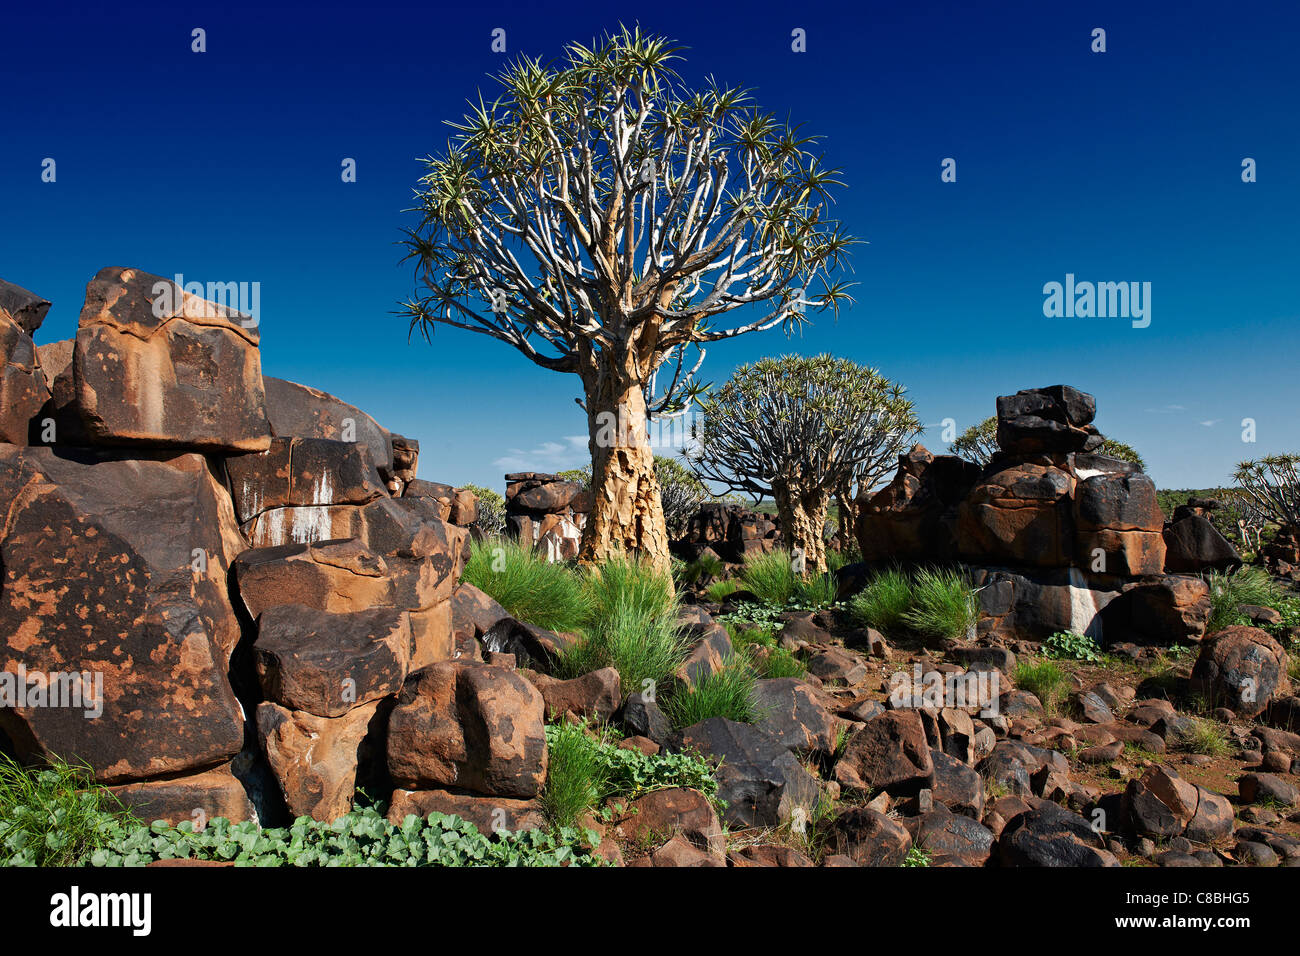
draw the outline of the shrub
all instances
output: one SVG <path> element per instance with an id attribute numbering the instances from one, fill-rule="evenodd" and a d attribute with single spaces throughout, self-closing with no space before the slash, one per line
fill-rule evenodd
<path id="1" fill-rule="evenodd" d="M 752 664 L 743 656 L 733 654 L 719 671 L 708 675 L 698 681 L 693 688 L 680 687 L 664 702 L 664 712 L 677 728 L 683 728 L 713 717 L 720 717 L 743 723 L 754 723 L 762 717 L 755 695 L 757 674 Z"/>
<path id="2" fill-rule="evenodd" d="M 689 563 L 683 565 L 677 577 L 678 582 L 685 585 L 693 585 L 703 580 L 721 577 L 725 570 L 725 563 L 715 555 L 703 554 L 701 556 Z"/>
<path id="3" fill-rule="evenodd" d="M 598 621 L 622 608 L 647 619 L 676 613 L 678 605 L 671 578 L 655 570 L 650 564 L 623 558 L 611 558 L 586 573 L 583 583 L 588 600 L 587 608 L 590 621 Z"/>
<path id="4" fill-rule="evenodd" d="M 932 859 L 931 855 L 924 850 L 917 846 L 913 845 L 908 851 L 904 860 L 900 865 L 905 868 L 921 868 L 931 866 Z"/>
<path id="5" fill-rule="evenodd" d="M 463 489 L 472 492 L 478 501 L 477 517 L 475 523 L 486 536 L 496 536 L 503 533 L 506 524 L 504 496 L 493 490 L 485 487 L 473 485 L 464 485 Z"/>
<path id="6" fill-rule="evenodd" d="M 1266 571 L 1257 567 L 1245 566 L 1228 573 L 1212 572 L 1207 579 L 1210 590 L 1211 612 L 1207 625 L 1207 633 L 1212 633 L 1236 622 L 1241 617 L 1237 607 L 1244 604 L 1267 606 L 1279 601 L 1283 596 Z"/>
<path id="7" fill-rule="evenodd" d="M 471 544 L 471 556 L 460 578 L 488 594 L 519 620 L 554 631 L 574 631 L 589 618 L 590 600 L 581 580 L 563 565 L 550 563 L 532 550 L 512 541 L 500 539 L 489 539 Z"/>
<path id="8" fill-rule="evenodd" d="M 675 540 L 685 533 L 689 520 L 696 514 L 701 503 L 712 498 L 709 489 L 692 471 L 675 459 L 657 454 L 654 458 L 655 473 L 659 485 L 666 526 L 671 539 Z"/>
<path id="9" fill-rule="evenodd" d="M 848 611 L 850 618 L 863 625 L 887 632 L 896 631 L 903 623 L 903 618 L 913 605 L 912 586 L 906 574 L 899 570 L 891 569 L 878 574 L 850 601 Z"/>
<path id="10" fill-rule="evenodd" d="M 648 617 L 629 604 L 621 604 L 603 618 L 591 623 L 583 629 L 584 639 L 561 656 L 556 665 L 557 676 L 568 678 L 577 677 L 603 667 L 613 667 L 619 672 L 623 694 L 642 691 L 647 679 L 663 687 L 689 651 L 687 636 L 674 616 L 663 615 Z"/>
<path id="11" fill-rule="evenodd" d="M 903 622 L 914 631 L 930 637 L 956 639 L 966 636 L 978 619 L 978 605 L 969 584 L 960 572 L 942 569 L 922 569 L 915 574 L 912 587 L 912 606 L 903 616 Z"/>
<path id="12" fill-rule="evenodd" d="M 808 609 L 821 609 L 833 606 L 836 602 L 838 587 L 838 582 L 834 574 L 827 573 L 813 575 L 806 580 L 800 581 L 798 585 L 796 599 L 799 604 Z"/>
<path id="13" fill-rule="evenodd" d="M 1022 661 L 1016 665 L 1013 678 L 1015 686 L 1034 695 L 1043 706 L 1046 714 L 1050 716 L 1055 713 L 1068 685 L 1068 677 L 1055 662 L 1048 660 L 1034 662 Z"/>
<path id="14" fill-rule="evenodd" d="M 1097 642 L 1089 636 L 1072 632 L 1056 632 L 1043 643 L 1043 650 L 1050 657 L 1061 659 L 1070 659 L 1082 661 L 1100 661 L 1102 657 Z"/>
<path id="15" fill-rule="evenodd" d="M 112 827 L 120 823 L 137 823 L 111 792 L 94 784 L 93 771 L 88 767 L 71 765 L 55 758 L 47 768 L 27 769 L 0 752 L 0 866 L 72 866 L 81 864 L 93 853 L 110 845 Z"/>

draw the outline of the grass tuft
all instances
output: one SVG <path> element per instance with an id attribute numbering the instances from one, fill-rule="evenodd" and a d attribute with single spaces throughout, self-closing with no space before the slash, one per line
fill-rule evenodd
<path id="1" fill-rule="evenodd" d="M 91 767 L 72 765 L 56 758 L 47 768 L 27 769 L 0 752 L 0 865 L 71 866 L 82 864 L 95 852 L 110 846 L 110 831 L 115 824 L 138 823 L 111 792 L 95 784 Z"/>
<path id="2" fill-rule="evenodd" d="M 664 711 L 676 728 L 684 728 L 707 719 L 719 717 L 743 723 L 754 723 L 763 717 L 755 693 L 758 674 L 746 657 L 734 654 L 725 663 L 722 669 L 701 679 L 693 688 L 679 687 L 664 703 Z"/>
<path id="3" fill-rule="evenodd" d="M 575 631 L 591 616 L 590 598 L 580 579 L 567 566 L 547 562 L 542 556 L 514 541 L 503 539 L 487 539 L 471 544 L 471 555 L 460 580 L 470 583 L 492 597 L 516 619 L 554 631 Z"/>
<path id="4" fill-rule="evenodd" d="M 1013 678 L 1016 687 L 1033 694 L 1043 706 L 1046 715 L 1050 716 L 1056 713 L 1063 698 L 1069 683 L 1067 675 L 1054 661 L 1044 659 L 1039 661 L 1021 661 L 1016 666 Z"/>
<path id="5" fill-rule="evenodd" d="M 903 619 L 912 606 L 912 585 L 906 574 L 900 570 L 890 569 L 877 574 L 850 602 L 848 612 L 850 617 L 861 625 L 875 628 L 887 633 L 896 632 L 903 624 Z"/>

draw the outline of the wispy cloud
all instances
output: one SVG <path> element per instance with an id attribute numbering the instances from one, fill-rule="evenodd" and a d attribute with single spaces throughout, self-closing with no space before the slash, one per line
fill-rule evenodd
<path id="1" fill-rule="evenodd" d="M 1147 408 L 1146 412 L 1150 413 L 1163 414 L 1185 411 L 1186 407 L 1180 404 L 1168 404 L 1163 406 L 1152 408 Z"/>
<path id="2" fill-rule="evenodd" d="M 584 435 L 564 436 L 562 441 L 545 441 L 530 449 L 512 448 L 507 450 L 507 454 L 493 461 L 493 465 L 508 473 L 523 471 L 556 472 L 581 467 L 589 463 L 588 436 Z"/>
<path id="3" fill-rule="evenodd" d="M 1212 427 L 1223 419 L 1213 419 L 1199 422 L 1199 424 L 1205 427 Z"/>

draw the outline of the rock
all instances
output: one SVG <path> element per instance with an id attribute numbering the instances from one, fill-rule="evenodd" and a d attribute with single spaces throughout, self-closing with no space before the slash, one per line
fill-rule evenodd
<path id="1" fill-rule="evenodd" d="M 584 718 L 595 718 L 602 722 L 608 721 L 619 708 L 621 701 L 620 673 L 612 667 L 606 667 L 569 680 L 560 680 L 530 671 L 525 675 L 542 694 L 547 713 L 553 717 L 569 714 Z"/>
<path id="2" fill-rule="evenodd" d="M 827 845 L 859 866 L 873 866 L 894 867 L 901 866 L 912 846 L 912 839 L 906 828 L 883 814 L 865 807 L 853 807 L 842 811 L 829 825 Z"/>
<path id="3" fill-rule="evenodd" d="M 187 820 L 201 831 L 211 820 L 221 817 L 235 823 L 258 819 L 241 782 L 231 772 L 229 764 L 223 764 L 217 768 L 179 777 L 120 785 L 107 788 L 119 801 L 140 820 L 147 822 L 162 820 L 173 826 Z"/>
<path id="4" fill-rule="evenodd" d="M 920 789 L 934 784 L 934 767 L 921 717 L 912 709 L 887 712 L 867 722 L 863 728 L 851 737 L 835 767 L 834 779 L 843 786 L 862 791 L 885 790 L 895 796 L 913 795 Z"/>
<path id="5" fill-rule="evenodd" d="M 1106 573 L 1130 576 L 1157 575 L 1164 571 L 1166 548 L 1162 532 L 1163 515 L 1157 501 L 1155 485 L 1144 473 L 1100 474 L 1083 477 L 1084 473 L 1076 471 L 1079 479 L 1074 495 L 1075 550 L 1074 559 L 1076 566 Z"/>
<path id="6" fill-rule="evenodd" d="M 722 625 L 712 624 L 707 629 L 705 633 L 691 649 L 675 673 L 676 679 L 688 687 L 693 688 L 706 677 L 720 672 L 731 658 L 733 650 L 728 632 Z"/>
<path id="7" fill-rule="evenodd" d="M 696 847 L 681 835 L 674 837 L 648 857 L 631 864 L 629 866 L 646 865 L 657 867 L 718 867 L 725 866 L 725 862 L 714 855 Z"/>
<path id="8" fill-rule="evenodd" d="M 1001 740 L 995 747 L 991 755 L 977 767 L 983 778 L 1004 787 L 1011 795 L 1025 796 L 1033 793 L 1031 778 L 1045 769 L 1049 769 L 1060 775 L 1068 775 L 1069 765 L 1063 755 L 1014 740 Z"/>
<path id="9" fill-rule="evenodd" d="M 997 441 L 1003 451 L 1011 455 L 1032 455 L 1042 453 L 1062 453 L 1091 450 L 1100 445 L 1095 428 L 1088 428 L 1096 414 L 1096 402 L 1093 396 L 1068 386 L 1058 385 L 1053 387 L 1022 390 L 1011 396 L 997 397 Z"/>
<path id="10" fill-rule="evenodd" d="M 1198 576 L 1166 575 L 1160 578 L 1126 586 L 1120 596 L 1108 603 L 1102 611 L 1102 620 L 1106 642 L 1110 644 L 1122 641 L 1130 641 L 1140 644 L 1162 646 L 1199 641 L 1204 633 L 1211 609 L 1208 584 Z"/>
<path id="11" fill-rule="evenodd" d="M 1241 565 L 1241 557 L 1233 546 L 1206 517 L 1198 515 L 1189 515 L 1174 521 L 1165 527 L 1163 534 L 1166 547 L 1165 570 L 1171 573 L 1186 573 L 1193 574 L 1208 570 L 1224 570 Z"/>
<path id="12" fill-rule="evenodd" d="M 562 632 L 553 632 L 509 617 L 501 620 L 482 635 L 481 642 L 485 651 L 514 654 L 520 666 L 537 670 L 545 673 L 550 671 L 559 657 L 578 642 L 576 637 Z"/>
<path id="13" fill-rule="evenodd" d="M 411 647 L 410 623 L 405 613 L 395 608 L 378 607 L 365 611 L 342 613 L 321 612 L 303 605 L 279 605 L 266 610 L 259 619 L 258 637 L 253 649 L 258 676 L 266 698 L 290 708 L 323 717 L 340 717 L 357 705 L 397 693 L 406 677 Z"/>
<path id="14" fill-rule="evenodd" d="M 965 667 L 967 670 L 986 671 L 996 670 L 1005 675 L 1013 673 L 1016 666 L 1016 655 L 1006 648 L 997 646 L 959 646 L 951 648 L 946 652 L 946 656 Z"/>
<path id="15" fill-rule="evenodd" d="M 1300 793 L 1294 785 L 1271 773 L 1247 773 L 1238 780 L 1239 792 L 1242 801 L 1249 804 L 1268 802 L 1287 807 L 1294 807 L 1300 800 Z"/>
<path id="16" fill-rule="evenodd" d="M 391 434 L 367 414 L 335 397 L 317 389 L 267 376 L 264 380 L 266 396 L 266 411 L 272 435 L 279 437 L 315 438 L 358 443 L 367 446 L 371 458 L 383 480 L 388 481 L 393 475 L 393 455 Z"/>
<path id="17" fill-rule="evenodd" d="M 1266 844 L 1248 841 L 1239 841 L 1236 845 L 1233 852 L 1237 860 L 1244 865 L 1267 867 L 1277 866 L 1279 862 L 1277 853 Z"/>
<path id="18" fill-rule="evenodd" d="M 991 639 L 1007 641 L 1033 640 L 1042 642 L 1056 632 L 1067 631 L 1101 638 L 1099 614 L 1120 595 L 1118 578 L 1086 578 L 1078 569 L 1062 568 L 1009 570 L 994 568 L 972 568 L 970 572 L 982 615 L 977 627 L 977 633 Z M 1010 668 L 1001 673 L 1011 674 Z"/>
<path id="19" fill-rule="evenodd" d="M 832 647 L 809 657 L 806 663 L 809 673 L 826 683 L 848 686 L 854 686 L 866 678 L 868 672 L 865 664 L 858 655 L 837 647 Z"/>
<path id="20" fill-rule="evenodd" d="M 1025 462 L 1011 464 L 983 475 L 960 506 L 957 528 L 957 548 L 964 557 L 990 563 L 1004 562 L 1025 567 L 1062 567 L 1068 565 L 1073 557 L 1070 494 L 1075 482 L 1069 473 L 1053 466 Z"/>
<path id="21" fill-rule="evenodd" d="M 979 478 L 980 466 L 955 456 L 935 456 L 918 444 L 906 454 L 899 456 L 899 468 L 892 481 L 882 489 L 873 492 L 865 490 L 859 496 L 855 533 L 864 561 L 933 560 L 952 558 L 955 554 L 954 530 L 956 507 Z"/>
<path id="22" fill-rule="evenodd" d="M 755 701 L 764 718 L 757 725 L 774 736 L 789 749 L 799 754 L 814 754 L 830 755 L 834 751 L 839 724 L 818 701 L 811 688 L 795 678 L 758 680 L 755 685 Z"/>
<path id="23" fill-rule="evenodd" d="M 42 369 L 40 357 L 29 330 L 5 308 L 6 289 L 26 292 L 0 281 L 0 442 L 22 445 L 28 444 L 33 420 L 51 398 L 50 388 Z M 33 321 L 32 312 L 10 298 L 10 302 L 27 321 Z M 38 326 L 39 319 L 33 319 Z"/>
<path id="24" fill-rule="evenodd" d="M 1182 779 L 1171 767 L 1152 766 L 1139 779 L 1130 781 L 1124 795 L 1122 812 L 1129 828 L 1137 834 L 1156 838 L 1178 836 L 1182 834 L 1196 813 L 1200 797 L 1196 786 Z"/>
<path id="25" fill-rule="evenodd" d="M 1119 865 L 1118 860 L 1105 847 L 1103 839 L 1091 826 L 1085 818 L 1053 803 L 1045 801 L 1008 821 L 998 840 L 998 860 L 1005 866 L 1070 867 L 1110 867 Z"/>
<path id="26" fill-rule="evenodd" d="M 980 867 L 986 865 L 992 853 L 995 840 L 993 833 L 974 819 L 965 815 L 955 814 L 942 804 L 918 817 L 908 821 L 908 828 L 912 835 L 914 844 L 924 849 L 931 857 L 931 866 L 945 866 L 952 865 Z"/>
<path id="27" fill-rule="evenodd" d="M 546 819 L 539 800 L 511 799 L 499 796 L 488 796 L 445 790 L 421 790 L 413 791 L 398 789 L 393 792 L 386 819 L 392 824 L 400 824 L 409 814 L 425 819 L 432 813 L 440 813 L 459 817 L 473 824 L 481 833 L 491 834 L 503 829 L 512 832 L 545 829 Z"/>
<path id="28" fill-rule="evenodd" d="M 314 438 L 272 438 L 269 449 L 257 453 L 226 457 L 225 468 L 238 519 L 242 523 L 249 522 L 269 509 L 290 507 L 309 508 L 346 504 L 362 505 L 387 494 L 367 446 L 356 443 Z"/>
<path id="29" fill-rule="evenodd" d="M 504 608 L 487 594 L 468 582 L 461 581 L 456 587 L 452 596 L 452 626 L 455 633 L 467 633 L 471 638 L 479 639 L 496 625 L 510 616 Z"/>
<path id="30" fill-rule="evenodd" d="M 1273 697 L 1287 694 L 1290 688 L 1287 676 L 1287 656 L 1279 643 L 1263 630 L 1245 626 L 1232 626 L 1211 635 L 1204 640 L 1192 674 L 1192 684 L 1215 703 L 1230 706 L 1239 714 L 1246 717 L 1254 717 L 1265 711 Z"/>
<path id="31" fill-rule="evenodd" d="M 110 267 L 100 270 L 88 285 L 76 339 L 74 358 L 77 405 L 89 436 L 97 443 L 178 447 L 220 452 L 250 452 L 268 449 L 271 434 L 262 377 L 256 322 L 227 307 L 182 292 L 172 281 L 135 270 Z"/>
<path id="32" fill-rule="evenodd" d="M 732 852 L 728 857 L 728 863 L 734 867 L 814 867 L 814 863 L 808 856 L 791 847 L 780 845 L 749 845 Z"/>
<path id="33" fill-rule="evenodd" d="M 291 815 L 295 817 L 308 816 L 320 821 L 332 821 L 352 810 L 362 742 L 375 724 L 380 701 L 369 702 L 337 717 L 319 716 L 301 711 L 292 711 L 266 700 L 257 707 L 256 723 L 259 740 Z"/>
<path id="34" fill-rule="evenodd" d="M 1114 716 L 1109 707 L 1097 694 L 1090 692 L 1076 692 L 1070 698 L 1083 720 L 1096 724 L 1108 724 L 1114 721 Z"/>
<path id="35" fill-rule="evenodd" d="M 49 301 L 21 287 L 0 279 L 0 320 L 12 322 L 28 336 L 33 336 L 40 327 L 51 305 Z"/>
<path id="36" fill-rule="evenodd" d="M 719 785 L 717 798 L 726 804 L 724 820 L 733 827 L 760 826 L 779 826 L 801 815 L 807 821 L 817 803 L 819 788 L 817 780 L 805 771 L 793 754 L 776 738 L 760 729 L 721 718 L 711 718 L 693 725 L 674 735 L 668 749 L 676 752 L 692 750 L 721 761 L 715 774 Z"/>
<path id="37" fill-rule="evenodd" d="M 667 742 L 672 732 L 671 723 L 662 711 L 655 700 L 640 693 L 633 693 L 628 696 L 623 706 L 621 720 L 624 729 L 631 734 L 642 736 L 662 746 Z"/>
<path id="38" fill-rule="evenodd" d="M 932 749 L 930 753 L 934 769 L 934 781 L 931 788 L 934 800 L 957 813 L 963 814 L 977 820 L 982 817 L 985 800 L 984 781 L 977 771 L 939 750 Z"/>
<path id="39" fill-rule="evenodd" d="M 200 455 L 178 454 L 156 460 L 129 460 L 90 450 L 0 447 L 0 498 L 8 508 L 0 542 L 0 634 L 4 634 L 3 670 L 29 676 L 32 687 L 54 685 L 64 706 L 52 706 L 28 693 L 29 706 L 0 706 L 0 727 L 12 740 L 20 759 L 39 760 L 51 754 L 88 761 L 104 784 L 191 773 L 231 760 L 242 746 L 242 714 L 225 674 L 240 631 L 227 595 L 228 560 L 241 546 L 230 503 Z"/>
<path id="40" fill-rule="evenodd" d="M 620 812 L 616 812 L 612 822 L 616 832 L 630 842 L 636 844 L 657 843 L 674 836 L 682 836 L 698 848 L 720 859 L 724 857 L 726 849 L 725 835 L 717 815 L 707 797 L 697 790 L 681 788 L 667 788 L 653 791 L 633 800 Z"/>
<path id="41" fill-rule="evenodd" d="M 234 561 L 234 572 L 239 599 L 251 618 L 256 619 L 268 608 L 290 604 L 301 604 L 322 612 L 338 613 L 355 612 L 390 603 L 393 597 L 387 562 L 355 538 L 309 544 L 294 544 L 245 550 Z"/>
<path id="42" fill-rule="evenodd" d="M 413 674 L 402 689 L 389 720 L 387 751 L 389 771 L 397 788 L 412 790 L 456 788 L 492 795 L 530 799 L 537 795 L 546 777 L 547 755 L 544 728 L 543 696 L 519 674 L 501 667 L 454 662 L 441 662 Z"/>

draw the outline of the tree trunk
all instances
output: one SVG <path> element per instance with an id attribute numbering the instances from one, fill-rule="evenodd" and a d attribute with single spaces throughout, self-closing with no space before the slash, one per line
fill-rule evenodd
<path id="1" fill-rule="evenodd" d="M 589 447 L 592 458 L 592 506 L 583 531 L 580 560 L 591 564 L 618 555 L 641 558 L 663 573 L 670 572 L 668 536 L 647 428 L 647 415 L 643 385 L 632 373 L 596 356 L 589 361 L 583 375 L 589 424 Z"/>
<path id="2" fill-rule="evenodd" d="M 827 569 L 823 531 L 828 507 L 828 495 L 824 490 L 818 489 L 801 493 L 778 483 L 773 483 L 773 493 L 781 523 L 781 532 L 787 547 L 793 552 L 797 549 L 802 551 L 805 561 L 805 576 L 822 572 Z"/>

